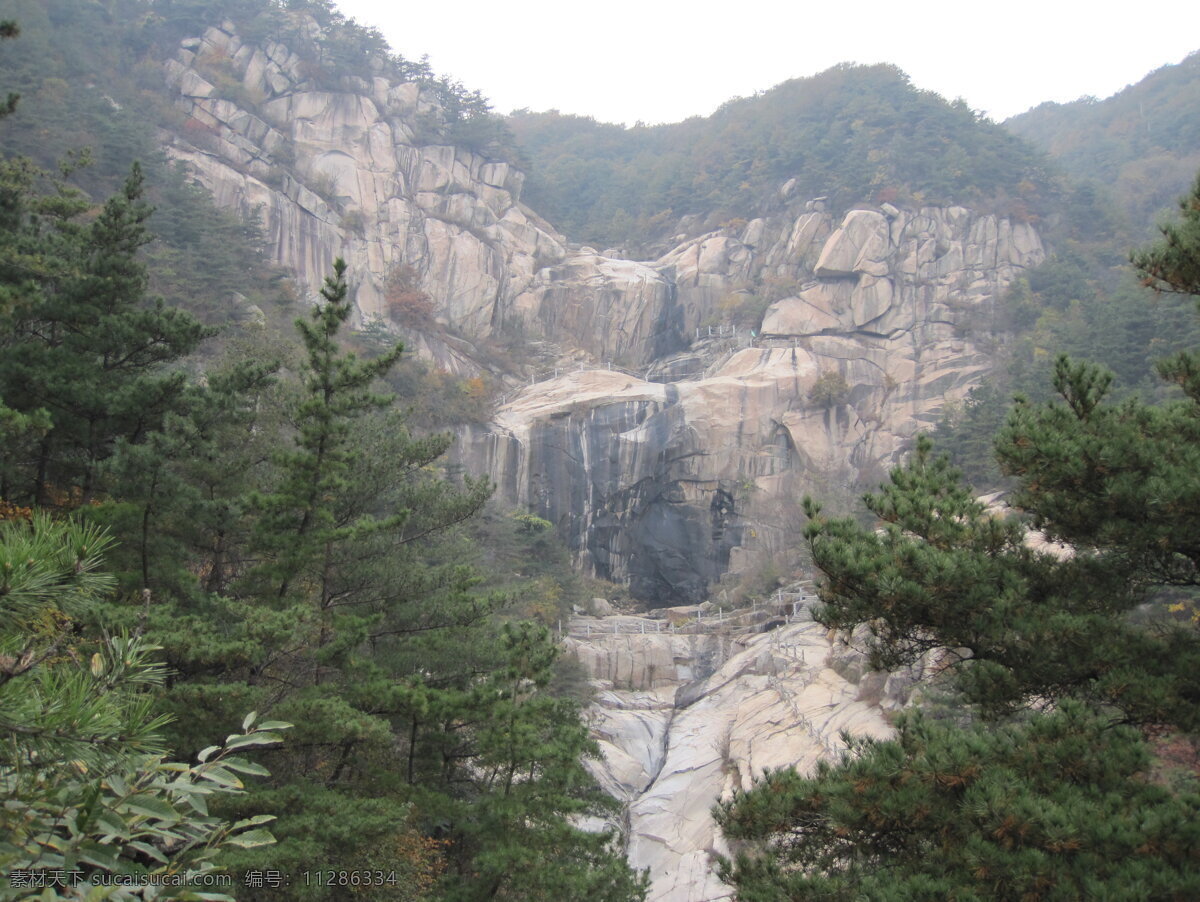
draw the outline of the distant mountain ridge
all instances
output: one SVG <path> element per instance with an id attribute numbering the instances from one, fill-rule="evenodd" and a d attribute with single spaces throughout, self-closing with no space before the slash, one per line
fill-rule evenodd
<path id="1" fill-rule="evenodd" d="M 1143 79 L 1106 99 L 1084 98 L 1066 104 L 1046 102 L 1003 123 L 1012 132 L 1049 153 L 1072 178 L 1108 185 L 1132 222 L 1148 221 L 1156 211 L 1171 204 L 1200 166 L 1200 51 L 1195 51 L 1178 64 L 1162 66 Z"/>
<path id="2" fill-rule="evenodd" d="M 682 217 L 695 217 L 701 230 L 717 226 L 721 218 L 749 218 L 789 180 L 798 196 L 828 195 L 833 208 L 845 210 L 858 203 L 892 202 L 910 205 L 960 203 L 1023 219 L 1051 212 L 1062 189 L 1044 155 L 966 105 L 914 87 L 907 75 L 894 66 L 841 64 L 814 76 L 790 80 L 752 97 L 732 99 L 710 116 L 667 125 L 627 128 L 554 112 L 513 114 L 507 121 L 529 165 L 525 199 L 574 239 L 604 244 L 665 237 Z"/>

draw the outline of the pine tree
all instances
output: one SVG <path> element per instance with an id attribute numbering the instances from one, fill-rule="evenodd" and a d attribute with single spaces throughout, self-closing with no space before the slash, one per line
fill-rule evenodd
<path id="1" fill-rule="evenodd" d="M 1131 262 L 1142 275 L 1144 284 L 1157 290 L 1193 295 L 1200 294 L 1200 256 L 1196 255 L 1200 243 L 1200 174 L 1190 192 L 1180 200 L 1180 222 L 1167 222 L 1159 228 L 1163 238 L 1158 243 L 1131 255 Z"/>
<path id="2" fill-rule="evenodd" d="M 298 575 L 318 584 L 319 607 L 326 610 L 332 602 L 335 545 L 377 531 L 397 528 L 408 515 L 401 510 L 381 519 L 364 513 L 352 522 L 340 517 L 337 502 L 348 490 L 347 471 L 355 454 L 351 433 L 355 424 L 369 413 L 387 408 L 392 399 L 371 389 L 378 379 L 394 366 L 404 348 L 399 343 L 374 359 L 362 360 L 338 347 L 337 334 L 351 314 L 344 260 L 338 259 L 321 292 L 322 302 L 312 309 L 311 322 L 301 319 L 296 322 L 307 357 L 302 377 L 304 396 L 294 413 L 297 430 L 295 451 L 279 454 L 280 482 L 274 492 L 261 494 L 258 503 L 263 512 L 258 528 L 265 549 L 270 555 L 279 597 L 284 599 Z"/>
<path id="3" fill-rule="evenodd" d="M 287 723 L 256 723 L 252 714 L 222 747 L 208 747 L 196 765 L 167 761 L 162 736 L 167 719 L 154 711 L 166 670 L 154 660 L 155 647 L 140 631 L 88 639 L 77 631 L 82 620 L 101 614 L 100 603 L 115 581 L 99 568 L 113 541 L 95 526 L 56 521 L 39 513 L 0 522 L 0 734 L 0 788 L 6 801 L 0 812 L 0 871 L 6 879 L 0 898 L 29 898 L 34 887 L 46 887 L 38 899 L 81 898 L 89 883 L 116 873 L 136 885 L 181 880 L 179 888 L 161 888 L 161 899 L 194 898 L 187 882 L 214 870 L 213 857 L 222 846 L 256 848 L 274 841 L 261 826 L 274 818 L 256 815 L 236 823 L 209 814 L 207 798 L 240 790 L 243 774 L 266 776 L 266 770 L 234 753 L 244 748 L 275 744 Z M 66 874 L 63 884 L 47 880 L 47 872 Z M 135 898 L 123 889 L 111 898 Z"/>
<path id="4" fill-rule="evenodd" d="M 175 411 L 165 414 L 158 428 L 138 444 L 121 438 L 100 472 L 109 496 L 86 509 L 89 519 L 106 524 L 125 540 L 109 558 L 125 589 L 139 593 L 149 588 L 157 597 L 166 594 L 181 599 L 224 590 L 240 568 L 239 554 L 245 554 L 248 510 L 253 492 L 259 489 L 273 451 L 277 363 L 260 357 L 213 362 L 203 384 L 189 383 Z M 205 578 L 197 585 L 194 572 L 202 572 Z"/>
<path id="5" fill-rule="evenodd" d="M 277 811 L 275 847 L 226 858 L 234 869 L 274 868 L 298 875 L 313 863 L 391 873 L 400 862 L 430 884 L 439 870 L 444 875 L 432 897 L 639 898 L 642 890 L 607 834 L 589 834 L 574 828 L 569 818 L 608 810 L 579 760 L 593 750 L 575 703 L 549 695 L 546 685 L 557 650 L 545 630 L 503 625 L 497 613 L 507 598 L 483 590 L 454 526 L 476 513 L 491 491 L 486 480 L 450 480 L 437 469 L 450 437 L 409 435 L 402 413 L 374 385 L 399 356 L 398 348 L 366 361 L 341 347 L 339 330 L 350 314 L 344 264 L 337 263 L 311 316 L 297 324 L 303 348 L 293 384 L 281 384 L 279 429 L 262 438 L 276 447 L 259 475 L 261 485 L 225 524 L 224 573 L 209 592 L 180 593 L 151 606 L 147 628 L 158 636 L 177 676 L 164 704 L 179 717 L 170 734 L 179 747 L 191 748 L 249 706 L 297 724 L 285 746 L 269 755 L 272 780 L 244 799 L 245 811 Z M 130 511 L 151 511 L 160 525 L 151 540 L 177 533 L 176 519 L 208 509 L 180 483 L 210 486 L 233 449 L 202 442 L 210 428 L 193 411 L 189 424 L 144 445 L 164 451 L 161 467 L 121 449 L 113 467 L 126 460 L 143 485 L 124 480 Z M 274 893 L 266 886 L 252 898 L 345 898 L 346 888 L 313 885 Z M 186 464 L 171 442 L 187 437 L 188 446 L 214 454 L 213 464 Z M 411 887 L 392 883 L 370 888 L 374 899 L 411 899 Z M 150 475 L 169 488 L 156 502 L 145 479 Z"/>
<path id="6" fill-rule="evenodd" d="M 4 164 L 3 225 L 0 229 L 0 284 L 7 318 L 0 367 L 0 398 L 9 408 L 28 415 L 41 410 L 51 421 L 25 465 L 25 484 L 11 484 L 10 493 L 45 505 L 55 493 L 77 488 L 84 499 L 96 492 L 99 465 L 111 455 L 118 439 L 139 443 L 179 401 L 186 384 L 185 376 L 167 365 L 189 354 L 209 332 L 187 314 L 146 298 L 147 277 L 137 253 L 148 239 L 144 223 L 152 211 L 142 200 L 143 177 L 136 163 L 122 191 L 108 201 L 92 223 L 78 221 L 85 205 L 79 194 L 62 188 L 43 196 L 37 195 L 38 172 L 22 160 Z"/>
<path id="7" fill-rule="evenodd" d="M 947 724 L 910 714 L 900 717 L 896 741 L 855 743 L 847 757 L 807 778 L 780 772 L 719 810 L 727 835 L 750 843 L 723 871 L 744 899 L 1166 899 L 1194 898 L 1200 890 L 1200 798 L 1195 779 L 1172 792 L 1147 780 L 1152 749 L 1146 737 L 1200 728 L 1200 637 L 1187 600 L 1200 579 L 1198 358 L 1186 352 L 1160 365 L 1161 375 L 1182 387 L 1184 398 L 1153 406 L 1134 400 L 1108 402 L 1112 375 L 1093 365 L 1059 358 L 1053 382 L 1061 400 L 1039 405 L 1019 401 L 995 445 L 1001 468 L 1019 482 L 1011 501 L 1029 518 L 1000 517 L 983 509 L 926 439 L 880 492 L 865 498 L 883 528 L 869 531 L 847 519 L 825 519 L 810 500 L 807 536 L 825 580 L 818 620 L 844 630 L 866 625 L 872 661 L 883 666 L 906 664 L 932 652 L 940 656 L 964 705 Z M 1184 204 L 1185 224 L 1164 228 L 1164 241 L 1133 258 L 1151 282 L 1174 291 L 1199 293 L 1200 233 L 1192 227 L 1200 207 L 1200 181 Z M 1030 524 L 1066 546 L 1058 552 L 1033 550 L 1024 540 Z"/>

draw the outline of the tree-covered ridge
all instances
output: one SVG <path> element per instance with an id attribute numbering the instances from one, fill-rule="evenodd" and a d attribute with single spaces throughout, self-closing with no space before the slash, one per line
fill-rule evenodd
<path id="1" fill-rule="evenodd" d="M 1113 192 L 1133 223 L 1144 223 L 1173 202 L 1181 184 L 1200 166 L 1200 52 L 1195 52 L 1176 65 L 1166 65 L 1113 96 L 1102 100 L 1090 96 L 1066 104 L 1044 103 L 1003 123 L 1007 129 L 1048 152 L 1073 177 L 1106 186 Z"/>
<path id="2" fill-rule="evenodd" d="M 797 197 L 830 196 L 833 206 L 846 208 L 858 202 L 955 203 L 987 206 L 1016 217 L 1031 218 L 1047 212 L 1058 193 L 1053 175 L 1040 154 L 960 101 L 949 102 L 932 92 L 916 89 L 905 74 L 891 65 L 842 65 L 811 77 L 788 81 L 756 96 L 729 101 L 709 117 L 660 126 L 624 128 L 557 113 L 515 113 L 508 122 L 531 167 L 525 200 L 575 238 L 604 243 L 656 236 L 685 214 L 744 216 L 773 197 L 784 182 L 794 178 Z"/>
<path id="3" fill-rule="evenodd" d="M 425 140 L 471 145 L 485 152 L 501 153 L 507 136 L 483 95 L 432 71 L 426 60 L 410 61 L 392 51 L 379 32 L 348 19 L 328 0 L 283 3 L 276 0 L 123 0 L 108 4 L 81 4 L 64 0 L 15 0 L 10 11 L 22 30 L 22 40 L 6 44 L 0 59 L 0 81 L 26 99 L 17 111 L 19 126 L 5 130 L 3 145 L 8 152 L 25 153 L 47 164 L 68 149 L 91 147 L 96 180 L 115 178 L 134 155 L 148 163 L 158 141 L 154 128 L 176 129 L 183 124 L 164 90 L 161 62 L 175 55 L 182 39 L 200 37 L 206 29 L 231 22 L 245 41 L 282 43 L 299 57 L 306 81 L 299 88 L 314 90 L 346 90 L 374 77 L 419 84 L 438 110 L 421 123 Z M 84 183 L 85 188 L 111 191 L 112 184 Z"/>

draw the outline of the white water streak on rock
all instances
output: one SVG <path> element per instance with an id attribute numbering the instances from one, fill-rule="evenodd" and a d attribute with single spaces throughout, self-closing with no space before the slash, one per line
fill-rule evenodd
<path id="1" fill-rule="evenodd" d="M 891 735 L 887 714 L 903 706 L 918 672 L 891 676 L 866 672 L 862 656 L 811 621 L 788 623 L 768 632 L 672 634 L 653 620 L 646 635 L 613 632 L 616 617 L 577 622 L 564 645 L 579 659 L 599 690 L 590 710 L 593 735 L 600 741 L 604 759 L 591 765 L 603 788 L 624 804 L 628 859 L 634 867 L 648 869 L 651 880 L 650 902 L 715 902 L 731 898 L 731 889 L 716 878 L 714 855 L 730 852 L 711 816 L 713 806 L 739 789 L 748 789 L 765 770 L 792 767 L 808 772 L 818 760 L 834 758 L 843 747 L 839 734 L 885 738 Z"/>

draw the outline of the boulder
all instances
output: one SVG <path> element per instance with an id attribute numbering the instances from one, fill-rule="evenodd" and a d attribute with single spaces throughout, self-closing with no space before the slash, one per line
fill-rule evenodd
<path id="1" fill-rule="evenodd" d="M 888 269 L 886 261 L 889 252 L 887 219 L 880 213 L 867 210 L 854 210 L 847 214 L 839 228 L 829 237 L 821 251 L 814 270 L 815 275 L 824 278 L 841 278 L 863 273 L 874 276 L 886 276 Z"/>

